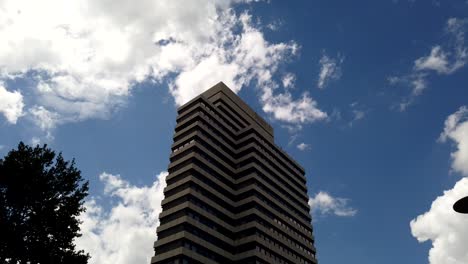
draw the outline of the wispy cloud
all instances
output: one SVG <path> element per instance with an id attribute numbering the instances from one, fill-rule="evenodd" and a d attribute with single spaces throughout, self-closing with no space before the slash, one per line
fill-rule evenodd
<path id="1" fill-rule="evenodd" d="M 328 56 L 324 51 L 323 54 L 319 62 L 320 67 L 320 71 L 317 83 L 318 88 L 322 89 L 326 87 L 330 81 L 340 79 L 342 74 L 341 66 L 345 58 L 340 55 L 339 55 L 335 58 Z"/>
<path id="2" fill-rule="evenodd" d="M 445 33 L 448 37 L 444 44 L 434 45 L 431 49 L 430 53 L 415 60 L 411 72 L 405 75 L 399 76 L 392 76 L 388 78 L 389 83 L 393 85 L 400 84 L 411 87 L 411 93 L 402 100 L 398 105 L 397 109 L 404 112 L 414 101 L 416 97 L 422 94 L 425 89 L 430 85 L 428 79 L 432 74 L 445 75 L 449 75 L 454 73 L 465 66 L 468 61 L 468 48 L 465 40 L 468 23 L 468 19 L 449 18 L 445 27 Z"/>
<path id="3" fill-rule="evenodd" d="M 282 79 L 282 84 L 284 88 L 289 89 L 287 88 L 292 88 L 294 87 L 296 78 L 294 74 L 290 73 L 288 73 L 284 75 Z"/>
<path id="4" fill-rule="evenodd" d="M 352 116 L 351 122 L 350 120 L 348 124 L 351 128 L 357 121 L 364 119 L 366 115 L 366 112 L 362 106 L 357 102 L 354 102 L 350 104 Z"/>
<path id="5" fill-rule="evenodd" d="M 349 206 L 349 199 L 337 197 L 334 197 L 328 193 L 323 191 L 321 191 L 313 197 L 309 198 L 309 204 L 311 208 L 312 214 L 315 216 L 320 216 L 333 215 L 343 217 L 348 217 L 355 216 L 359 212 L 355 209 Z"/>

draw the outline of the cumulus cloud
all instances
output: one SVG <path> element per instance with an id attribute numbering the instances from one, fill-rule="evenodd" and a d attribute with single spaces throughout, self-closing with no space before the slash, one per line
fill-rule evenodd
<path id="1" fill-rule="evenodd" d="M 248 13 L 236 13 L 232 7 L 238 3 L 251 1 L 210 0 L 186 1 L 181 0 L 161 1 L 142 0 L 136 5 L 123 0 L 111 1 L 69 1 L 47 0 L 40 3 L 23 0 L 7 0 L 0 3 L 0 80 L 27 78 L 34 81 L 31 89 L 27 113 L 41 129 L 50 129 L 61 123 L 78 121 L 90 118 L 106 118 L 125 103 L 135 83 L 150 80 L 159 85 L 168 87 L 177 105 L 181 105 L 218 82 L 223 81 L 236 92 L 246 86 L 256 86 L 260 94 L 268 93 L 272 97 L 262 97 L 261 104 L 282 101 L 284 93 L 275 88 L 279 86 L 271 80 L 278 72 L 278 66 L 297 52 L 298 46 L 295 42 L 271 43 L 266 40 L 260 26 L 254 23 Z M 294 106 L 295 100 L 289 98 L 296 115 L 311 116 L 306 112 L 315 109 Z M 310 119 L 292 118 L 282 118 L 286 122 L 295 122 Z M 268 111 L 275 111 L 271 103 Z"/>
<path id="2" fill-rule="evenodd" d="M 325 88 L 328 83 L 333 80 L 337 80 L 341 77 L 342 73 L 341 68 L 341 64 L 343 63 L 344 59 L 343 57 L 339 56 L 336 58 L 332 58 L 327 55 L 324 52 L 319 62 L 320 66 L 320 71 L 318 80 L 317 84 L 318 88 L 322 89 Z"/>
<path id="3" fill-rule="evenodd" d="M 164 197 L 163 192 L 166 185 L 165 179 L 168 173 L 162 171 L 151 186 L 136 187 L 118 175 L 103 173 L 99 177 L 104 186 L 104 197 L 93 197 L 85 203 L 87 211 L 80 216 L 82 236 L 75 240 L 78 249 L 83 249 L 91 255 L 90 264 L 122 264 L 149 263 L 154 253 L 152 246 L 156 238 L 156 228 L 159 224 L 159 214 L 162 210 L 161 203 Z"/>
<path id="4" fill-rule="evenodd" d="M 304 151 L 310 148 L 310 145 L 303 142 L 299 144 L 298 143 L 297 147 L 299 150 Z"/>
<path id="5" fill-rule="evenodd" d="M 468 194 L 468 178 L 463 178 L 455 184 L 452 189 L 445 191 L 443 195 L 436 198 L 428 211 L 414 219 L 410 223 L 411 233 L 419 242 L 432 241 L 432 248 L 430 249 L 428 258 L 430 264 L 463 264 L 468 263 L 468 256 L 466 246 L 468 243 L 468 228 L 466 216 L 455 212 L 452 207 L 455 202 Z"/>
<path id="6" fill-rule="evenodd" d="M 419 242 L 432 241 L 432 247 L 429 252 L 429 260 L 430 264 L 457 264 L 468 263 L 468 255 L 466 249 L 468 242 L 468 226 L 466 223 L 466 216 L 456 213 L 452 208 L 454 203 L 468 194 L 468 110 L 466 106 L 462 106 L 459 110 L 452 114 L 446 119 L 444 129 L 439 138 L 439 142 L 452 141 L 456 146 L 456 150 L 451 153 L 452 161 L 452 170 L 461 174 L 464 178 L 458 181 L 452 189 L 446 191 L 432 202 L 431 208 L 426 212 L 411 221 L 410 224 L 412 234 Z"/>
<path id="7" fill-rule="evenodd" d="M 312 212 L 315 215 L 333 215 L 343 217 L 349 217 L 357 215 L 357 210 L 353 208 L 348 205 L 349 199 L 344 198 L 334 197 L 328 193 L 323 191 L 321 191 L 314 196 L 316 197 L 310 197 L 308 202 Z"/>
<path id="8" fill-rule="evenodd" d="M 461 106 L 458 111 L 452 114 L 446 119 L 445 124 L 444 130 L 441 134 L 439 138 L 440 141 L 443 142 L 450 140 L 454 142 L 456 146 L 456 152 L 451 153 L 452 163 L 452 169 L 457 172 L 461 173 L 463 176 L 468 177 L 468 108 L 465 106 Z"/>
<path id="9" fill-rule="evenodd" d="M 23 115 L 23 106 L 24 108 L 23 98 L 22 94 L 18 91 L 13 91 L 11 92 L 6 89 L 0 81 L 0 113 L 2 113 L 8 122 L 12 124 L 16 124 L 18 118 Z"/>
<path id="10" fill-rule="evenodd" d="M 273 95 L 273 89 L 265 89 L 262 98 L 263 104 L 263 111 L 267 113 L 271 113 L 275 119 L 296 124 L 309 123 L 326 119 L 328 114 L 319 109 L 316 102 L 306 93 L 302 94 L 302 98 L 294 100 L 291 94 L 287 92 Z"/>
<path id="11" fill-rule="evenodd" d="M 428 79 L 432 73 L 443 75 L 449 75 L 454 73 L 465 66 L 468 61 L 468 47 L 465 42 L 468 23 L 468 19 L 452 18 L 448 19 L 444 30 L 448 40 L 442 44 L 434 45 L 431 49 L 430 53 L 415 60 L 413 68 L 411 72 L 405 75 L 399 76 L 393 76 L 388 78 L 389 83 L 393 85 L 400 84 L 411 87 L 411 94 L 403 99 L 398 108 L 401 111 L 405 111 L 414 101 L 416 97 L 422 94 L 429 84 Z"/>

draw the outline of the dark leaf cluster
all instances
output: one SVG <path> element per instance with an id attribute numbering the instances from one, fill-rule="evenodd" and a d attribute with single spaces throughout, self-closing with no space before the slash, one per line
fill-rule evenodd
<path id="1" fill-rule="evenodd" d="M 65 161 L 60 152 L 57 156 L 47 145 L 31 147 L 21 142 L 16 149 L 10 151 L 0 162 L 0 263 L 28 263 L 32 264 L 61 263 L 87 263 L 89 255 L 82 251 L 76 250 L 73 240 L 80 235 L 78 215 L 85 210 L 83 203 L 88 193 L 88 182 L 83 181 L 80 170 L 75 167 L 75 161 Z"/>

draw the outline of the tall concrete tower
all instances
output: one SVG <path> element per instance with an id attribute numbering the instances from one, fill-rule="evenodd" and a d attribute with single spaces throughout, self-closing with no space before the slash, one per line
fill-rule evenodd
<path id="1" fill-rule="evenodd" d="M 266 263 L 297 263 L 312 264 L 317 263 L 313 237 L 304 169 L 275 144 L 272 127 L 246 104 L 223 83 L 219 83 L 179 108 L 167 179 L 167 186 L 164 191 L 165 197 L 162 203 L 163 210 L 160 216 L 160 225 L 157 229 L 158 240 L 154 243 L 155 255 L 150 262 L 154 264 L 197 263 L 209 264 L 220 263 Z"/>

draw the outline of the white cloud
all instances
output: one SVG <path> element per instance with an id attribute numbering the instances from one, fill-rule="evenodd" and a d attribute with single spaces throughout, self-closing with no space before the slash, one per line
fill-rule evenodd
<path id="1" fill-rule="evenodd" d="M 445 30 L 451 37 L 453 39 L 453 43 L 447 47 L 448 51 L 439 45 L 432 47 L 430 54 L 420 58 L 415 61 L 415 69 L 418 71 L 430 70 L 435 71 L 439 74 L 451 74 L 453 73 L 465 65 L 468 61 L 468 47 L 465 46 L 465 38 L 466 26 L 468 23 L 468 19 L 449 18 Z"/>
<path id="2" fill-rule="evenodd" d="M 267 28 L 272 31 L 277 31 L 283 26 L 284 22 L 280 20 L 276 20 L 266 25 L 266 29 Z"/>
<path id="3" fill-rule="evenodd" d="M 295 42 L 279 43 L 268 43 L 258 25 L 251 22 L 251 16 L 246 13 L 236 14 L 232 8 L 235 3 L 251 1 L 210 0 L 186 1 L 181 0 L 161 1 L 142 0 L 136 5 L 127 1 L 73 1 L 45 0 L 40 3 L 23 0 L 7 0 L 0 3 L 0 79 L 20 78 L 36 80 L 28 99 L 28 115 L 35 119 L 41 129 L 48 129 L 61 123 L 78 121 L 90 118 L 106 118 L 125 103 L 135 83 L 151 80 L 160 85 L 167 85 L 177 105 L 181 105 L 219 81 L 223 81 L 236 92 L 250 85 L 258 87 L 260 92 L 267 91 L 272 95 L 282 93 L 269 91 L 275 87 L 271 77 L 277 74 L 278 66 L 297 51 L 298 47 Z M 262 104 L 271 102 L 263 97 Z M 291 119 L 283 118 L 286 122 Z"/>
<path id="4" fill-rule="evenodd" d="M 452 169 L 457 172 L 461 173 L 463 176 L 468 177 L 468 109 L 466 106 L 462 106 L 458 111 L 451 115 L 446 119 L 445 124 L 444 130 L 441 134 L 439 140 L 444 143 L 448 138 L 455 143 L 457 148 L 455 152 L 451 153 L 452 163 Z"/>
<path id="5" fill-rule="evenodd" d="M 450 154 L 453 160 L 452 165 L 452 170 L 460 173 L 464 178 L 458 181 L 452 189 L 446 191 L 432 202 L 431 208 L 426 212 L 411 221 L 410 224 L 412 234 L 419 242 L 432 241 L 432 247 L 429 252 L 429 264 L 461 264 L 468 263 L 468 255 L 466 249 L 468 242 L 468 228 L 466 215 L 456 213 L 453 209 L 453 204 L 461 198 L 465 197 L 468 193 L 468 110 L 465 105 L 456 112 L 448 117 L 445 122 L 445 127 L 439 138 L 439 142 L 445 142 L 449 139 L 456 144 L 457 150 Z"/>
<path id="6" fill-rule="evenodd" d="M 341 78 L 342 73 L 341 69 L 341 65 L 345 59 L 340 56 L 336 58 L 332 58 L 323 53 L 323 54 L 319 62 L 320 66 L 321 67 L 317 84 L 318 88 L 322 89 L 325 88 L 328 83 L 333 80 L 337 80 Z"/>
<path id="7" fill-rule="evenodd" d="M 453 204 L 459 199 L 468 194 L 468 178 L 463 178 L 454 185 L 453 189 L 445 191 L 443 195 L 435 199 L 432 204 L 430 210 L 412 220 L 410 224 L 412 235 L 420 242 L 424 242 L 430 240 L 432 243 L 432 247 L 429 252 L 429 264 L 464 264 L 468 263 L 468 256 L 466 248 L 468 244 L 468 228 L 466 215 L 456 213 L 452 208 Z"/>
<path id="8" fill-rule="evenodd" d="M 310 145 L 303 142 L 299 144 L 298 143 L 297 147 L 299 150 L 304 151 L 310 148 Z"/>
<path id="9" fill-rule="evenodd" d="M 393 85 L 400 83 L 412 88 L 412 92 L 399 104 L 399 110 L 402 111 L 406 110 L 408 106 L 412 104 L 417 96 L 421 95 L 428 86 L 429 85 L 428 78 L 432 72 L 444 75 L 449 75 L 454 73 L 465 66 L 468 62 L 468 47 L 465 42 L 465 35 L 468 23 L 468 19 L 450 18 L 446 22 L 445 32 L 448 36 L 448 40 L 444 43 L 440 45 L 434 45 L 431 49 L 430 54 L 419 58 L 414 61 L 414 66 L 412 70 L 409 74 L 400 77 L 394 76 L 388 78 L 389 83 Z"/>
<path id="10" fill-rule="evenodd" d="M 35 106 L 30 109 L 30 113 L 34 118 L 34 120 L 38 126 L 39 127 L 43 130 L 49 130 L 53 129 L 60 120 L 59 114 L 50 111 L 46 109 L 42 106 Z"/>
<path id="11" fill-rule="evenodd" d="M 416 70 L 433 70 L 438 72 L 439 73 L 447 73 L 451 71 L 452 70 L 448 68 L 448 64 L 449 64 L 446 52 L 444 52 L 440 46 L 437 46 L 433 47 L 429 55 L 425 57 L 418 58 L 415 62 L 415 66 Z"/>
<path id="12" fill-rule="evenodd" d="M 12 124 L 16 124 L 18 118 L 23 115 L 23 106 L 24 108 L 23 98 L 22 94 L 18 91 L 11 92 L 6 89 L 0 81 L 0 113 L 2 113 L 8 122 Z"/>
<path id="13" fill-rule="evenodd" d="M 308 202 L 312 212 L 315 215 L 330 215 L 330 214 L 343 217 L 349 217 L 357 215 L 357 210 L 353 208 L 348 205 L 349 199 L 342 198 L 336 197 L 331 196 L 328 192 L 319 191 L 314 198 L 310 197 Z"/>
<path id="14" fill-rule="evenodd" d="M 283 121 L 296 124 L 307 123 L 323 120 L 327 118 L 327 113 L 320 110 L 317 106 L 317 102 L 312 99 L 307 93 L 304 93 L 300 99 L 294 100 L 289 92 L 273 95 L 273 89 L 265 89 L 262 98 L 263 104 L 264 102 L 263 109 L 266 113 L 272 113 L 274 118 Z"/>
<path id="15" fill-rule="evenodd" d="M 283 87 L 287 89 L 289 88 L 293 88 L 295 83 L 296 78 L 294 74 L 290 73 L 288 73 L 283 76 L 282 81 Z"/>
<path id="16" fill-rule="evenodd" d="M 159 224 L 159 214 L 162 210 L 161 203 L 164 197 L 163 190 L 166 185 L 165 179 L 168 172 L 161 172 L 151 186 L 136 187 L 117 175 L 102 173 L 100 179 L 104 185 L 104 199 L 93 197 L 84 204 L 88 210 L 79 217 L 82 221 L 81 228 L 82 237 L 76 238 L 77 249 L 83 249 L 91 255 L 90 264 L 120 264 L 149 263 L 151 258 L 154 254 L 153 243 L 156 239 L 156 228 Z M 116 202 L 110 204 L 111 208 L 107 210 L 109 200 Z M 107 204 L 102 204 L 104 200 Z"/>

